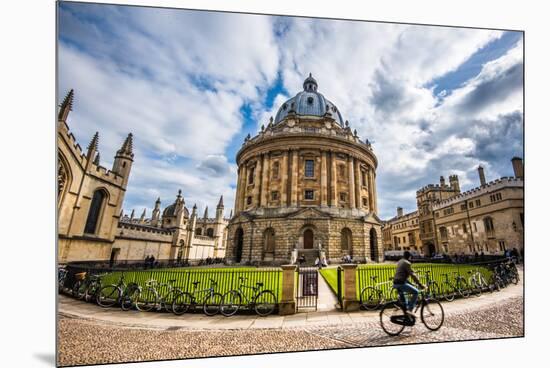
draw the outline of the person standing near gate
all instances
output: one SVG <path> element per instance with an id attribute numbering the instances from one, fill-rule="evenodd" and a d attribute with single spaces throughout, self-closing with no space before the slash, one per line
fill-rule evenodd
<path id="1" fill-rule="evenodd" d="M 401 299 L 404 303 L 408 314 L 413 315 L 413 311 L 418 299 L 419 290 L 410 283 L 408 281 L 410 276 L 420 288 L 424 290 L 424 286 L 412 269 L 410 260 L 412 256 L 409 251 L 405 251 L 402 259 L 398 261 L 395 275 L 393 281 L 393 286 L 398 292 Z M 411 294 L 410 300 L 405 299 L 405 293 Z"/>

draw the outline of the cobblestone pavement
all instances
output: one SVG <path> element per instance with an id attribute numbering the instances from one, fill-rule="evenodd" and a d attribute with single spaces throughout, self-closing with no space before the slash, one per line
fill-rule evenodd
<path id="1" fill-rule="evenodd" d="M 362 322 L 344 326 L 318 326 L 278 329 L 228 330 L 211 330 L 197 331 L 174 328 L 160 329 L 149 329 L 115 326 L 85 319 L 61 317 L 59 323 L 59 365 L 77 365 L 163 359 L 179 359 L 196 357 L 219 356 L 344 348 L 432 342 L 466 340 L 523 336 L 523 298 L 514 297 L 477 309 L 451 313 L 447 316 L 443 327 L 435 332 L 429 331 L 420 323 L 412 328 L 407 328 L 399 337 L 389 337 L 381 329 L 377 321 Z"/>

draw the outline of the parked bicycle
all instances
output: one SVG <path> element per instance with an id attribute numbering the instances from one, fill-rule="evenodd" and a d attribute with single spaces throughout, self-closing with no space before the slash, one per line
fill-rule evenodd
<path id="1" fill-rule="evenodd" d="M 406 305 L 407 295 L 404 293 L 399 293 L 399 297 L 397 302 L 390 302 L 385 305 L 380 312 L 380 323 L 383 330 L 390 336 L 397 336 L 403 331 L 405 327 L 412 327 L 416 322 L 416 317 L 406 313 Z M 443 325 L 444 319 L 444 311 L 441 303 L 424 290 L 420 290 L 419 301 L 414 310 L 415 314 L 420 308 L 420 315 L 422 323 L 431 331 L 436 331 Z"/>
<path id="2" fill-rule="evenodd" d="M 393 278 L 390 278 L 389 281 L 381 282 L 377 282 L 378 276 L 375 275 L 370 277 L 375 286 L 368 286 L 362 289 L 360 296 L 360 305 L 362 309 L 369 310 L 374 310 L 382 306 L 386 301 L 397 300 L 397 290 L 393 286 Z M 389 298 L 386 298 L 385 290 L 390 289 Z"/>
<path id="3" fill-rule="evenodd" d="M 246 285 L 247 278 L 243 277 L 239 277 L 240 283 L 238 289 L 228 291 L 223 296 L 221 307 L 221 313 L 225 316 L 231 316 L 235 314 L 243 304 L 244 300 L 246 308 L 253 309 L 259 316 L 266 316 L 273 313 L 275 311 L 277 304 L 277 298 L 271 290 L 262 290 L 264 284 L 261 282 L 257 282 L 255 286 Z M 247 290 L 252 292 L 250 298 L 247 295 Z"/>
<path id="4" fill-rule="evenodd" d="M 72 294 L 75 298 L 79 299 L 83 299 L 86 301 L 94 300 L 97 294 L 101 287 L 101 279 L 105 274 L 98 275 L 94 275 L 87 272 L 82 272 L 74 275 L 76 280 L 72 288 Z"/>
<path id="5" fill-rule="evenodd" d="M 67 280 L 68 271 L 67 269 L 63 267 L 59 267 L 58 270 L 58 292 L 62 292 L 64 289 L 66 278 Z"/>
<path id="6" fill-rule="evenodd" d="M 145 288 L 139 288 L 139 290 L 134 290 L 130 299 L 137 309 L 141 311 L 149 311 L 153 309 L 160 310 L 164 309 L 168 312 L 173 312 L 173 305 L 174 301 L 179 294 L 183 292 L 181 289 L 174 286 L 175 279 L 170 280 L 166 283 L 161 283 L 159 284 L 157 280 L 152 279 L 148 281 L 147 280 Z"/>
<path id="7" fill-rule="evenodd" d="M 111 284 L 103 286 L 100 288 L 96 296 L 96 300 L 97 304 L 105 308 L 113 306 L 121 301 L 122 296 L 127 287 L 125 280 L 124 272 L 121 275 L 117 284 Z"/>
<path id="8" fill-rule="evenodd" d="M 181 315 L 187 312 L 189 308 L 196 309 L 196 305 L 202 305 L 203 312 L 209 316 L 213 316 L 219 312 L 223 297 L 221 294 L 215 291 L 217 284 L 214 280 L 210 279 L 210 287 L 205 289 L 198 290 L 199 281 L 192 282 L 193 290 L 191 293 L 180 290 L 176 291 L 172 305 L 172 312 L 177 315 Z M 202 299 L 197 298 L 201 295 L 204 295 Z"/>
<path id="9" fill-rule="evenodd" d="M 454 300 L 457 295 L 459 295 L 462 297 L 469 297 L 469 291 L 467 287 L 465 279 L 461 276 L 458 273 L 454 272 L 454 280 L 450 282 L 449 273 L 443 273 L 444 281 L 442 285 L 443 296 L 446 300 L 450 302 Z"/>
<path id="10" fill-rule="evenodd" d="M 425 271 L 417 271 L 418 274 L 424 274 L 425 283 L 427 295 L 428 293 L 432 298 L 439 299 L 441 295 L 441 290 L 439 284 L 431 277 L 431 273 L 430 269 Z"/>

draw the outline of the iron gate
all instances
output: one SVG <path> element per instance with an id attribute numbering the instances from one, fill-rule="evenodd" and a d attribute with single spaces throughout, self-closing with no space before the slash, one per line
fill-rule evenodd
<path id="1" fill-rule="evenodd" d="M 315 267 L 299 267 L 297 270 L 297 281 L 296 296 L 297 310 L 304 309 L 313 309 L 317 310 L 318 288 L 318 269 Z"/>

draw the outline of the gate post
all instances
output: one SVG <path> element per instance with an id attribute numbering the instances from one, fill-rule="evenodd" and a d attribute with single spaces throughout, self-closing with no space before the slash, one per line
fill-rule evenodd
<path id="1" fill-rule="evenodd" d="M 282 294 L 281 299 L 279 303 L 279 315 L 287 315 L 296 313 L 295 284 L 295 279 L 296 265 L 282 265 Z"/>
<path id="2" fill-rule="evenodd" d="M 359 301 L 357 300 L 356 281 L 356 274 L 357 264 L 343 264 L 341 266 L 343 270 L 343 280 L 344 278 L 343 293 L 342 308 L 344 312 L 359 310 Z"/>

